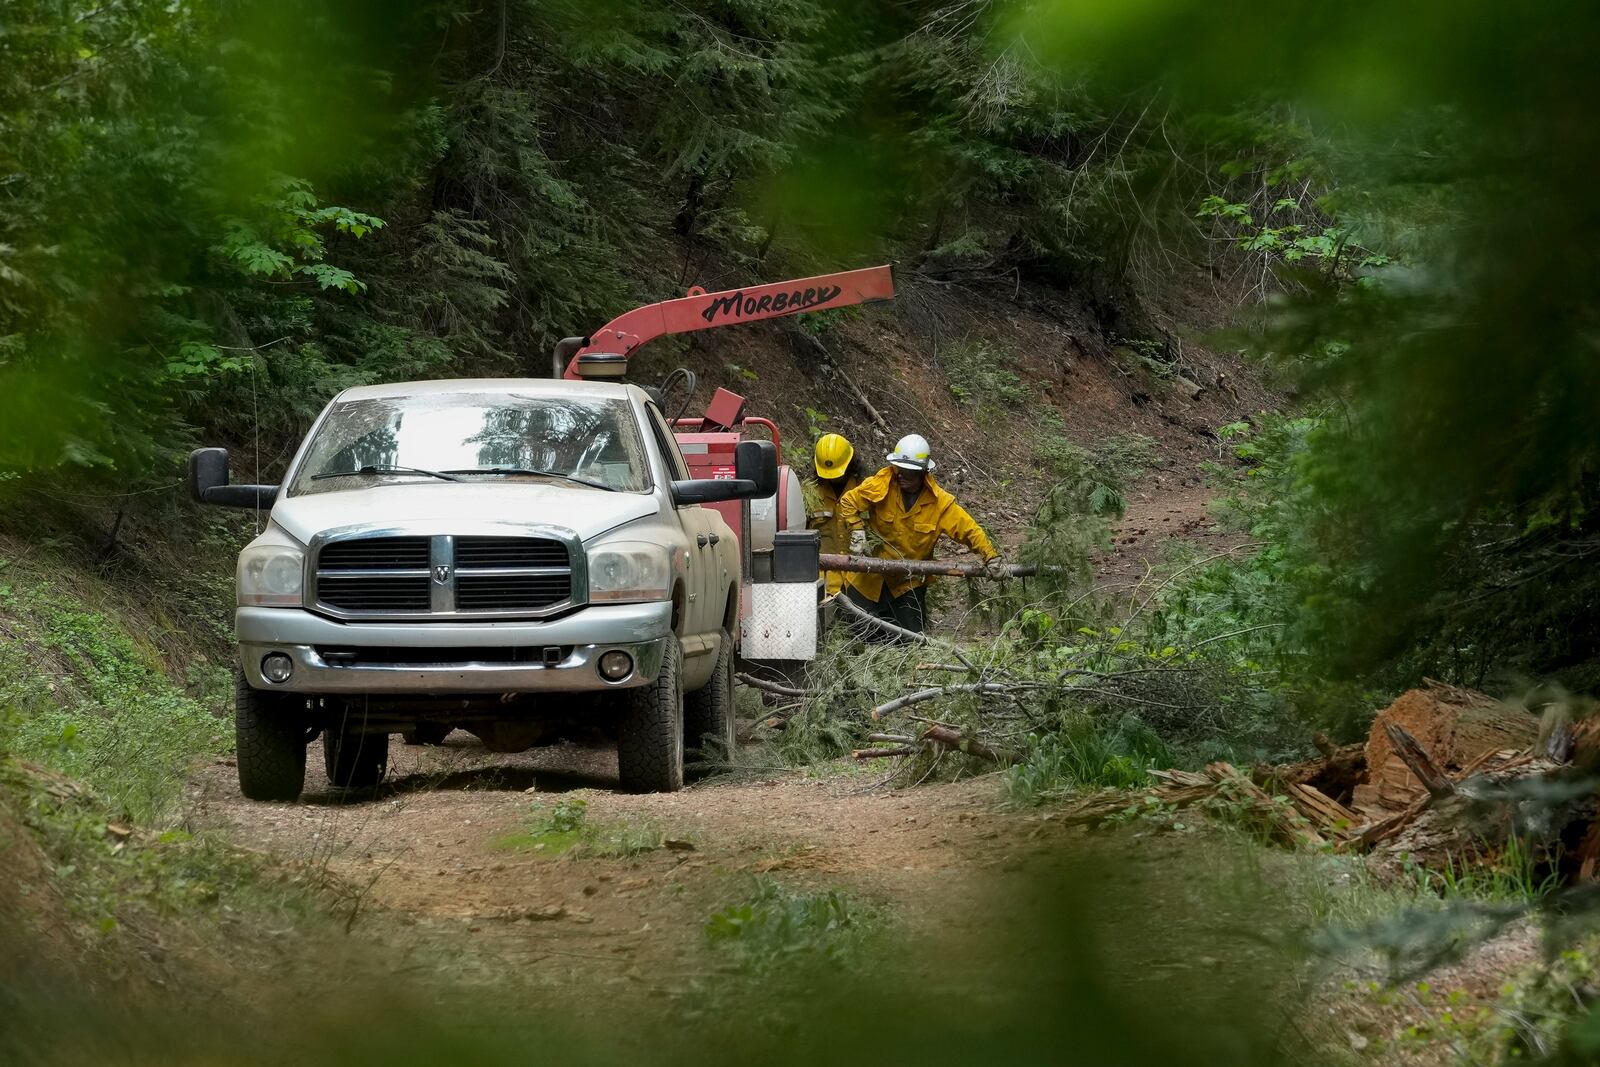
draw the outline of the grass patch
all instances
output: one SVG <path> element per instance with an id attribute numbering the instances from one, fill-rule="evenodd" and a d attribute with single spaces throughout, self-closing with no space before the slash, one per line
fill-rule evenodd
<path id="1" fill-rule="evenodd" d="M 72 927 L 94 939 L 116 937 L 124 928 L 134 931 L 133 944 L 141 949 L 151 921 L 179 921 L 192 932 L 195 926 L 261 922 L 273 927 L 326 916 L 326 901 L 319 901 L 317 891 L 327 888 L 320 872 L 309 869 L 291 872 L 277 868 L 259 854 L 241 850 L 219 835 L 172 829 L 159 832 L 139 829 L 123 824 L 121 814 L 95 795 L 8 757 L 0 758 L 0 853 L 8 856 L 22 895 L 33 895 L 45 886 L 29 884 L 33 877 L 42 877 L 62 902 Z M 37 870 L 30 876 L 26 856 L 38 857 Z"/>
<path id="2" fill-rule="evenodd" d="M 1106 788 L 1137 790 L 1151 785 L 1147 770 L 1172 766 L 1175 758 L 1165 743 L 1136 717 L 1127 714 L 1111 725 L 1087 714 L 1064 715 L 1058 728 L 1032 738 L 1024 761 L 1006 772 L 1006 795 L 1011 805 L 1036 806 L 1080 792 Z"/>
<path id="3" fill-rule="evenodd" d="M 51 583 L 26 584 L 14 573 L 0 594 L 0 748 L 84 781 L 122 814 L 142 823 L 159 823 L 168 817 L 191 763 L 198 755 L 226 753 L 232 747 L 232 732 L 225 714 L 226 671 L 191 672 L 197 696 L 182 690 L 159 666 L 159 652 L 138 642 L 116 617 L 91 608 Z"/>
<path id="4" fill-rule="evenodd" d="M 757 877 L 749 898 L 711 914 L 704 929 L 709 945 L 732 955 L 741 969 L 760 975 L 800 965 L 840 965 L 854 959 L 879 920 L 877 913 L 851 900 L 842 890 L 807 891 L 795 889 L 769 877 Z"/>
<path id="5" fill-rule="evenodd" d="M 542 802 L 533 803 L 528 827 L 498 838 L 492 846 L 499 850 L 529 853 L 541 858 L 550 858 L 570 853 L 600 858 L 622 858 L 643 854 L 663 847 L 667 839 L 664 830 L 652 820 L 615 820 L 595 822 L 589 820 L 586 799 L 567 794 L 547 810 Z"/>

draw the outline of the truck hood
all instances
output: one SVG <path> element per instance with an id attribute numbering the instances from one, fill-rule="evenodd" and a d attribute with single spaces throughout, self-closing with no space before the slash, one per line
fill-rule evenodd
<path id="1" fill-rule="evenodd" d="M 462 483 L 406 482 L 280 498 L 271 510 L 274 522 L 302 544 L 326 530 L 361 525 L 425 528 L 437 533 L 450 533 L 453 525 L 524 522 L 565 528 L 585 541 L 636 519 L 657 513 L 660 505 L 654 495 L 596 490 L 543 483 L 488 480 Z"/>

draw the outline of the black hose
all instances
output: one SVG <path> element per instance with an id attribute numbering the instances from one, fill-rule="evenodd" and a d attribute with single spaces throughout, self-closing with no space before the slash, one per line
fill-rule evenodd
<path id="1" fill-rule="evenodd" d="M 684 383 L 685 397 L 677 412 L 670 421 L 669 425 L 674 424 L 683 417 L 693 400 L 698 384 L 697 374 L 687 368 L 679 367 L 668 374 L 657 388 L 658 402 L 664 406 L 665 399 L 671 391 L 680 381 Z"/>

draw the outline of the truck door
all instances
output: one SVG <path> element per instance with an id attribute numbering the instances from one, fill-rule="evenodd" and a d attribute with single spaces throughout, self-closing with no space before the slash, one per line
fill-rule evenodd
<path id="1" fill-rule="evenodd" d="M 714 629 L 708 614 L 712 609 L 708 603 L 715 598 L 711 594 L 717 582 L 717 555 L 711 541 L 711 524 L 708 511 L 698 505 L 687 505 L 677 509 L 680 522 L 688 541 L 688 563 L 686 579 L 686 600 L 683 622 L 683 632 L 686 637 L 701 637 Z M 689 479 L 690 473 L 674 437 L 668 429 L 665 419 L 654 404 L 646 404 L 651 430 L 674 479 Z M 721 613 L 721 603 L 714 608 L 719 621 Z"/>

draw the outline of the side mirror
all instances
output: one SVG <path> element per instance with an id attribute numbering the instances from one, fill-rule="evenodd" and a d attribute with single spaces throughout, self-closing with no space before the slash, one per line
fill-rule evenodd
<path id="1" fill-rule="evenodd" d="M 670 485 L 674 502 L 679 505 L 704 504 L 733 500 L 768 497 L 776 493 L 778 484 L 777 447 L 769 441 L 745 441 L 738 444 L 735 451 L 735 479 L 719 479 L 676 480 Z"/>
<path id="2" fill-rule="evenodd" d="M 192 451 L 188 463 L 188 481 L 191 498 L 209 505 L 250 509 L 271 508 L 280 487 L 273 485 L 229 485 L 229 454 L 225 448 L 203 448 Z"/>
<path id="3" fill-rule="evenodd" d="M 736 479 L 755 482 L 756 490 L 749 495 L 755 498 L 763 498 L 777 493 L 779 483 L 777 446 L 772 442 L 763 440 L 741 441 L 736 447 L 735 454 Z"/>

